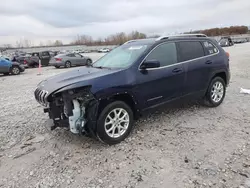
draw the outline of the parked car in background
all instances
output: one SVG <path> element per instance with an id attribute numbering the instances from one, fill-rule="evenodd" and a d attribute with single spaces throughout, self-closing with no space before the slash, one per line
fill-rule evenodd
<path id="1" fill-rule="evenodd" d="M 85 53 L 90 53 L 90 51 L 88 50 L 82 50 L 78 52 L 80 53 L 78 54 Z"/>
<path id="2" fill-rule="evenodd" d="M 201 34 L 196 35 L 166 36 L 155 39 L 145 39 L 129 41 L 113 50 L 90 66 L 84 67 L 54 76 L 43 81 L 38 85 L 35 91 L 35 97 L 38 102 L 45 106 L 44 112 L 48 113 L 50 118 L 54 121 L 53 130 L 57 127 L 67 127 L 72 133 L 79 134 L 88 134 L 108 144 L 116 144 L 124 140 L 130 133 L 134 125 L 134 120 L 146 111 L 150 110 L 164 104 L 182 99 L 188 101 L 192 99 L 200 100 L 205 105 L 209 107 L 217 107 L 223 102 L 230 79 L 229 55 L 219 46 L 217 42 Z"/>
<path id="3" fill-rule="evenodd" d="M 49 62 L 51 58 L 50 52 L 48 51 L 44 51 L 40 52 L 34 52 L 33 51 L 32 56 L 37 56 L 41 61 L 41 65 L 44 66 L 48 66 L 49 64 Z"/>
<path id="4" fill-rule="evenodd" d="M 49 65 L 54 66 L 57 68 L 63 67 L 68 68 L 69 68 L 73 66 L 83 66 L 92 64 L 92 59 L 86 56 L 84 56 L 80 54 L 68 53 L 70 54 L 60 54 L 50 59 Z"/>
<path id="5" fill-rule="evenodd" d="M 233 39 L 232 41 L 231 37 L 222 37 L 219 42 L 219 44 L 222 48 L 223 47 L 233 46 L 234 44 Z"/>
<path id="6" fill-rule="evenodd" d="M 234 39 L 234 43 L 239 44 L 248 42 L 248 40 L 244 38 L 237 38 L 239 39 Z"/>
<path id="7" fill-rule="evenodd" d="M 7 59 L 5 60 L 10 60 L 12 59 L 8 56 L 0 54 L 0 58 Z"/>
<path id="8" fill-rule="evenodd" d="M 59 54 L 57 53 L 60 51 L 49 51 L 50 56 L 51 58 Z"/>
<path id="9" fill-rule="evenodd" d="M 39 67 L 39 57 L 37 56 L 33 56 L 30 54 L 26 54 L 23 65 L 27 68 L 28 67 L 34 68 Z"/>
<path id="10" fill-rule="evenodd" d="M 3 58 L 0 58 L 0 73 L 6 75 L 10 74 L 15 75 L 21 74 L 20 73 L 25 71 L 25 70 L 24 66 L 20 65 L 19 63 L 10 61 Z"/>
<path id="11" fill-rule="evenodd" d="M 110 52 L 110 49 L 108 48 L 104 48 L 97 51 L 100 53 L 106 53 Z"/>
<path id="12" fill-rule="evenodd" d="M 18 64 L 24 65 L 24 60 L 26 57 L 32 55 L 28 53 L 14 53 L 12 56 L 11 61 L 16 62 L 20 63 Z"/>

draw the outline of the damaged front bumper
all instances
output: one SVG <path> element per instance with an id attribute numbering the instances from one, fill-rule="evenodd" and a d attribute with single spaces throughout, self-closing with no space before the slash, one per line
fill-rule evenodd
<path id="1" fill-rule="evenodd" d="M 46 91 L 37 89 L 35 92 L 35 97 L 37 101 L 45 107 L 44 112 L 49 114 L 49 118 L 53 120 L 54 124 L 51 128 L 51 131 L 58 127 L 64 127 L 69 128 L 72 133 L 77 134 L 85 134 L 95 136 L 96 125 L 98 112 L 98 107 L 99 103 L 91 92 L 89 88 L 84 88 L 86 89 L 82 89 L 74 90 L 64 91 L 60 93 L 57 93 L 50 95 Z"/>

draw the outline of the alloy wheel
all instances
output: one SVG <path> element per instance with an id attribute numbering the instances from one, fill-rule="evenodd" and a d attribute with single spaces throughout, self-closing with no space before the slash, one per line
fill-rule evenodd
<path id="1" fill-rule="evenodd" d="M 222 83 L 218 81 L 214 83 L 211 90 L 211 99 L 214 101 L 212 102 L 218 103 L 222 100 L 224 93 L 224 87 Z"/>
<path id="2" fill-rule="evenodd" d="M 12 73 L 16 75 L 20 73 L 20 71 L 18 67 L 13 67 L 12 72 Z"/>
<path id="3" fill-rule="evenodd" d="M 112 138 L 118 138 L 125 134 L 129 126 L 129 121 L 130 121 L 128 112 L 125 109 L 121 108 L 116 108 L 110 112 L 107 116 L 105 120 L 105 131 L 108 136 Z"/>
<path id="4" fill-rule="evenodd" d="M 66 62 L 65 66 L 67 67 L 65 68 L 70 68 L 71 66 L 70 62 Z"/>

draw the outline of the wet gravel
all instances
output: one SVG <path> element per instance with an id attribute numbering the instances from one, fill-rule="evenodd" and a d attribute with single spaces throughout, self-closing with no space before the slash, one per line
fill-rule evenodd
<path id="1" fill-rule="evenodd" d="M 233 46 L 225 49 L 230 53 L 232 78 L 224 103 L 217 108 L 206 108 L 194 103 L 164 107 L 138 120 L 132 133 L 125 141 L 118 145 L 108 146 L 89 138 L 77 136 L 63 129 L 57 129 L 51 132 L 49 128 L 51 123 L 39 104 L 34 100 L 33 93 L 37 84 L 42 80 L 46 78 L 69 70 L 67 69 L 56 69 L 52 67 L 46 67 L 42 69 L 42 75 L 37 75 L 37 69 L 27 69 L 24 74 L 16 76 L 0 76 L 0 105 L 0 187 L 35 187 L 39 188 L 56 187 L 70 187 L 75 188 L 88 187 L 120 187 L 181 188 L 185 187 L 190 188 L 211 187 L 246 188 L 250 186 L 250 95 L 240 94 L 240 87 L 250 89 L 250 43 Z M 95 61 L 101 54 L 89 54 Z"/>

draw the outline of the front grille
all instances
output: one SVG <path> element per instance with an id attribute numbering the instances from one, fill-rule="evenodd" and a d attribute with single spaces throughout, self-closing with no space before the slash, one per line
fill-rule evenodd
<path id="1" fill-rule="evenodd" d="M 45 106 L 47 105 L 47 98 L 46 100 L 48 92 L 44 90 L 40 90 L 38 87 L 35 91 L 35 97 L 37 101 L 41 104 Z"/>

